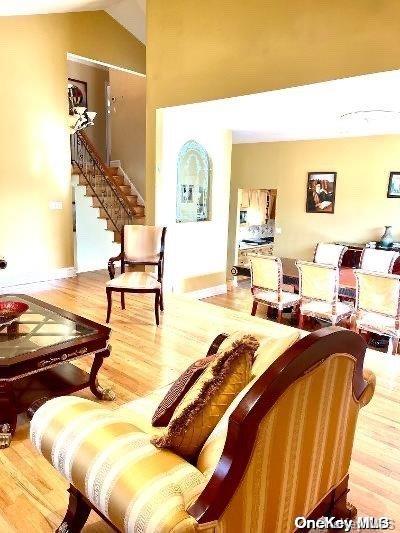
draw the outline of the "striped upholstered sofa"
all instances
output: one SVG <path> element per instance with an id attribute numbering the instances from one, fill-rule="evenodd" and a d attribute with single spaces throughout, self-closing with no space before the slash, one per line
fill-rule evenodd
<path id="1" fill-rule="evenodd" d="M 316 517 L 323 516 L 350 517 L 355 509 L 347 503 L 348 473 L 358 412 L 372 397 L 375 383 L 373 374 L 362 369 L 366 342 L 356 333 L 333 327 L 300 338 L 297 331 L 289 328 L 287 337 L 262 339 L 252 369 L 253 379 L 235 399 L 204 445 L 196 461 L 192 464 L 170 451 L 156 448 L 150 442 L 154 429 L 151 425 L 151 416 L 166 390 L 161 390 L 112 411 L 100 404 L 73 396 L 57 398 L 46 403 L 34 415 L 31 425 L 31 439 L 38 450 L 70 483 L 70 500 L 66 515 L 57 532 L 80 532 L 92 508 L 116 530 L 143 533 L 221 532 L 228 533 L 283 533 L 296 531 L 295 516 Z M 213 343 L 213 352 L 219 343 Z"/>

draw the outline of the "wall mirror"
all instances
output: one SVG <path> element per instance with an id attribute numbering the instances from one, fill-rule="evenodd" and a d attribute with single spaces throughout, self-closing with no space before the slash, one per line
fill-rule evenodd
<path id="1" fill-rule="evenodd" d="M 210 158 L 205 148 L 195 140 L 190 140 L 183 145 L 178 154 L 177 173 L 176 222 L 193 222 L 210 220 L 210 189 L 212 173 L 211 162 Z"/>

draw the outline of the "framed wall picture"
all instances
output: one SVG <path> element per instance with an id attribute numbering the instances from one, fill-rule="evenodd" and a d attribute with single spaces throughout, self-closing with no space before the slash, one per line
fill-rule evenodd
<path id="1" fill-rule="evenodd" d="M 74 107 L 82 106 L 88 108 L 87 89 L 87 82 L 70 78 L 68 78 L 68 92 L 72 101 Z"/>
<path id="2" fill-rule="evenodd" d="M 390 173 L 388 185 L 387 197 L 390 198 L 400 198 L 400 171 L 392 171 Z"/>
<path id="3" fill-rule="evenodd" d="M 335 198 L 336 182 L 337 172 L 309 172 L 307 182 L 307 191 L 306 212 L 311 213 L 324 213 L 333 214 L 335 207 Z"/>
<path id="4" fill-rule="evenodd" d="M 210 158 L 205 148 L 196 141 L 190 140 L 184 144 L 178 154 L 177 169 L 176 219 L 177 222 L 196 222 L 210 220 L 210 195 L 211 177 L 212 171 Z"/>

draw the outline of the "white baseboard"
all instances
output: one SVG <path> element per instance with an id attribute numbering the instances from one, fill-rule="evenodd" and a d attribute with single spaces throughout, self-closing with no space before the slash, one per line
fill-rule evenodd
<path id="1" fill-rule="evenodd" d="M 7 287 L 11 287 L 40 282 L 52 281 L 76 276 L 76 267 L 67 267 L 65 268 L 61 268 L 40 272 L 26 272 L 17 274 L 13 274 L 7 270 L 0 271 L 0 288 Z"/>
<path id="2" fill-rule="evenodd" d="M 227 287 L 226 282 L 225 284 L 221 284 L 219 285 L 185 293 L 183 294 L 186 296 L 192 299 L 202 299 L 218 295 L 227 293 Z"/>
<path id="3" fill-rule="evenodd" d="M 107 262 L 102 261 L 102 262 L 97 264 L 85 265 L 77 270 L 77 274 L 82 273 L 100 271 L 106 271 L 107 269 Z M 118 254 L 113 254 L 116 255 Z"/>

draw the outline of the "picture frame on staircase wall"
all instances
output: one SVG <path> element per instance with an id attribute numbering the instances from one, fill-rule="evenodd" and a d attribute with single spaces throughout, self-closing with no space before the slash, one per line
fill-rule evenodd
<path id="1" fill-rule="evenodd" d="M 71 78 L 68 78 L 68 86 L 72 85 L 72 90 L 74 102 L 73 103 L 74 107 L 82 106 L 83 107 L 88 108 L 87 87 L 87 82 L 85 81 L 75 79 Z"/>

